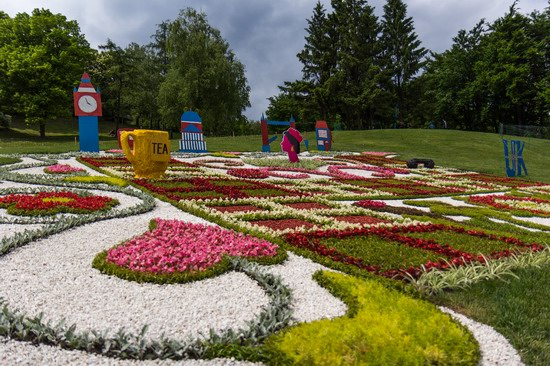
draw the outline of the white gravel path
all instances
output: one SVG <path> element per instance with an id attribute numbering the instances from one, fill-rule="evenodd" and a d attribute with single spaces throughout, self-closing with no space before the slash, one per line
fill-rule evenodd
<path id="1" fill-rule="evenodd" d="M 458 321 L 467 327 L 478 341 L 480 346 L 481 355 L 481 359 L 478 366 L 524 366 L 517 352 L 505 338 L 491 327 L 477 322 L 461 314 L 455 312 L 450 309 L 443 307 L 439 307 L 440 310 L 449 314 Z"/>
<path id="2" fill-rule="evenodd" d="M 282 264 L 270 267 L 269 272 L 273 274 L 281 276 L 283 282 L 293 290 L 294 306 L 294 316 L 298 322 L 309 322 L 324 318 L 330 318 L 342 316 L 346 313 L 347 307 L 341 300 L 332 296 L 327 290 L 320 286 L 312 279 L 312 275 L 318 270 L 327 270 L 327 268 L 308 259 L 289 253 L 288 254 L 288 260 Z"/>
<path id="3" fill-rule="evenodd" d="M 518 225 L 507 221 L 494 218 L 489 218 L 489 220 L 499 224 L 512 225 L 522 229 L 527 230 L 533 232 L 540 232 L 543 230 L 536 229 Z"/>
<path id="4" fill-rule="evenodd" d="M 522 221 L 534 223 L 550 227 L 550 218 L 546 217 L 526 217 L 512 216 L 514 219 Z"/>
<path id="5" fill-rule="evenodd" d="M 8 340 L 0 338 L 0 365 L 34 366 L 38 365 L 57 366 L 68 366 L 72 365 L 77 366 L 85 365 L 104 366 L 131 366 L 135 365 L 154 366 L 246 366 L 262 365 L 257 363 L 243 362 L 230 359 L 198 360 L 191 360 L 177 361 L 165 360 L 143 361 L 114 359 L 80 351 L 71 351 L 44 345 L 37 346 L 27 343 Z"/>

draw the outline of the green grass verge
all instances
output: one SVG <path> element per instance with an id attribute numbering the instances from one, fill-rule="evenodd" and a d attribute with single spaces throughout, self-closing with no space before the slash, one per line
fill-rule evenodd
<path id="1" fill-rule="evenodd" d="M 506 337 L 520 354 L 526 364 L 534 366 L 550 365 L 550 325 L 548 291 L 550 287 L 550 263 L 540 268 L 527 268 L 515 272 L 519 279 L 513 279 L 506 283 L 501 281 L 495 280 L 478 283 L 466 290 L 444 293 L 432 299 L 458 311 L 478 321 L 491 326 Z"/>
<path id="2" fill-rule="evenodd" d="M 12 157 L 4 157 L 0 156 L 0 166 L 3 165 L 7 165 L 21 162 L 21 159 Z"/>
<path id="3" fill-rule="evenodd" d="M 477 343 L 471 334 L 463 327 L 453 322 L 448 315 L 442 313 L 434 306 L 427 302 L 410 298 L 394 290 L 388 289 L 376 281 L 363 280 L 353 277 L 331 272 L 324 272 L 315 278 L 335 295 L 343 299 L 350 307 L 346 316 L 330 320 L 326 319 L 309 323 L 303 323 L 282 332 L 270 338 L 267 343 L 267 347 L 276 349 L 284 353 L 297 364 L 311 365 L 476 365 L 479 359 L 479 352 Z"/>
<path id="4" fill-rule="evenodd" d="M 503 145 L 498 134 L 448 130 L 403 129 L 401 130 L 390 129 L 386 130 L 350 131 L 333 131 L 334 140 L 333 147 L 334 151 L 385 151 L 400 154 L 400 158 L 405 160 L 417 157 L 432 158 L 438 166 L 451 167 L 505 176 L 505 164 L 503 154 Z M 17 125 L 1 135 L 0 154 L 23 153 L 56 153 L 80 150 L 75 140 L 78 132 L 76 120 L 72 120 L 70 128 L 67 121 L 59 121 L 48 123 L 46 140 L 39 138 L 35 127 L 30 129 Z M 523 154 L 530 179 L 550 183 L 550 157 L 547 153 L 550 144 L 548 140 L 529 138 L 517 138 L 527 143 Z M 261 135 L 221 137 L 206 137 L 205 140 L 209 151 L 261 151 Z M 100 150 L 119 148 L 116 139 L 108 136 L 108 132 L 115 127 L 113 123 L 100 121 Z M 310 141 L 310 146 L 315 146 L 315 132 L 306 132 L 302 134 Z M 171 143 L 171 151 L 178 151 L 178 134 L 174 134 Z M 276 142 L 272 144 L 272 151 L 279 152 L 281 147 Z"/>

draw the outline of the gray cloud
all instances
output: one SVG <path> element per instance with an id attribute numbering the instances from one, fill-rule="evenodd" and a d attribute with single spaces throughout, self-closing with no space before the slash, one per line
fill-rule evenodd
<path id="1" fill-rule="evenodd" d="M 56 13 L 62 13 L 69 19 L 77 20 L 84 34 L 93 47 L 103 44 L 109 38 L 122 47 L 132 42 L 143 44 L 149 43 L 157 25 L 164 20 L 176 18 L 181 8 L 192 7 L 206 13 L 211 25 L 219 29 L 239 59 L 246 67 L 247 78 L 251 87 L 251 107 L 245 113 L 249 118 L 258 119 L 268 106 L 267 98 L 278 92 L 277 86 L 285 81 L 298 79 L 301 75 L 301 65 L 295 56 L 304 46 L 305 29 L 317 0 L 194 0 L 181 1 L 163 0 L 97 0 L 85 2 L 70 0 L 21 0 L 15 1 L 1 0 L 0 9 L 12 16 L 20 12 L 30 13 L 35 8 L 47 8 Z M 505 14 L 514 0 L 405 0 L 408 6 L 408 15 L 413 17 L 417 34 L 425 47 L 436 52 L 441 52 L 450 47 L 453 38 L 460 29 L 470 29 L 482 18 L 492 21 Z M 518 5 L 522 13 L 529 13 L 535 9 L 542 10 L 549 5 L 547 0 L 521 0 Z M 385 0 L 372 0 L 368 3 L 374 7 L 377 15 L 381 17 Z M 330 10 L 330 0 L 321 0 L 326 9 Z"/>

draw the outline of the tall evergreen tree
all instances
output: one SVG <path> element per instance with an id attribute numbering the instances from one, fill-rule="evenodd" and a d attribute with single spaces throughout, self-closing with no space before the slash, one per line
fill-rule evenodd
<path id="1" fill-rule="evenodd" d="M 382 28 L 381 43 L 382 41 L 384 66 L 390 79 L 390 89 L 396 100 L 396 117 L 402 121 L 408 119 L 407 112 L 408 108 L 406 101 L 410 102 L 414 96 L 409 88 L 412 81 L 424 65 L 427 52 L 425 48 L 421 47 L 421 43 L 414 30 L 413 18 L 407 16 L 407 7 L 402 0 L 388 0 L 384 7 L 384 12 L 381 24 Z"/>
<path id="2" fill-rule="evenodd" d="M 130 113 L 129 107 L 126 96 L 133 84 L 131 71 L 135 64 L 135 60 L 130 59 L 132 55 L 108 38 L 106 44 L 99 46 L 100 52 L 97 57 L 96 62 L 93 68 L 94 79 L 96 83 L 102 90 L 102 101 L 104 109 L 104 116 L 115 119 L 115 128 L 118 129 Z"/>
<path id="3" fill-rule="evenodd" d="M 333 100 L 329 82 L 336 72 L 337 58 L 337 35 L 335 30 L 334 23 L 330 22 L 327 16 L 323 5 L 318 1 L 314 9 L 311 19 L 307 19 L 308 25 L 306 29 L 307 34 L 305 38 L 306 43 L 303 50 L 297 56 L 299 60 L 303 65 L 303 81 L 309 84 L 307 90 L 308 98 L 316 107 L 315 117 L 324 119 L 328 119 L 333 112 Z M 307 86 L 303 82 L 301 86 Z"/>
<path id="4" fill-rule="evenodd" d="M 373 128 L 377 109 L 381 108 L 385 101 L 385 96 L 380 87 L 381 70 L 378 60 L 381 50 L 378 38 L 380 27 L 378 20 L 374 13 L 374 9 L 364 0 L 332 0 L 332 6 L 334 11 L 330 16 L 331 21 L 335 24 L 338 37 L 338 58 L 337 71 L 333 79 L 336 84 L 338 100 L 344 123 L 348 129 L 360 129 Z"/>

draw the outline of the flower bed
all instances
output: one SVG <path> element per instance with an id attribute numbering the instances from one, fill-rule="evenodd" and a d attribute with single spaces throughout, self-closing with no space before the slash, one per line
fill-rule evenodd
<path id="1" fill-rule="evenodd" d="M 80 173 L 85 172 L 85 170 L 81 168 L 75 167 L 65 164 L 55 164 L 44 168 L 44 172 L 50 174 L 67 174 Z"/>
<path id="2" fill-rule="evenodd" d="M 232 206 L 207 206 L 210 208 L 223 213 L 247 212 L 264 211 L 264 209 L 251 205 L 236 205 Z"/>
<path id="3" fill-rule="evenodd" d="M 81 214 L 107 210 L 118 204 L 118 201 L 109 197 L 89 195 L 81 195 L 76 193 L 65 191 L 59 191 L 57 192 L 41 192 L 33 195 L 19 194 L 11 194 L 0 198 L 0 208 L 6 208 L 9 214 L 26 216 L 43 215 L 52 215 L 60 213 L 74 213 Z"/>
<path id="4" fill-rule="evenodd" d="M 331 209 L 331 207 L 325 204 L 314 202 L 297 202 L 293 203 L 284 203 L 284 206 L 299 210 L 308 210 L 327 209 Z"/>
<path id="5" fill-rule="evenodd" d="M 462 266 L 481 262 L 481 257 L 497 258 L 541 250 L 545 232 L 542 224 L 537 227 L 541 232 L 534 233 L 506 225 L 491 225 L 488 220 L 501 211 L 523 212 L 544 216 L 537 211 L 547 212 L 548 201 L 496 195 L 493 203 L 511 206 L 468 207 L 473 213 L 469 224 L 451 223 L 443 216 L 463 209 L 439 204 L 428 206 L 434 210 L 426 214 L 407 208 L 393 208 L 380 201 L 364 200 L 352 206 L 337 201 L 343 197 L 347 199 L 416 196 L 433 196 L 483 190 L 502 190 L 514 184 L 505 180 L 503 186 L 498 179 L 476 180 L 476 174 L 448 173 L 442 169 L 391 179 L 333 179 L 324 173 L 300 169 L 266 167 L 256 170 L 283 178 L 264 182 L 234 178 L 222 173 L 198 177 L 188 177 L 190 169 L 203 175 L 205 170 L 179 162 L 172 171 L 182 171 L 182 175 L 161 180 L 134 180 L 139 185 L 162 198 L 167 198 L 178 208 L 223 226 L 263 238 L 257 239 L 213 226 L 191 229 L 189 223 L 173 220 L 158 220 L 155 229 L 97 256 L 93 266 L 103 272 L 136 281 L 149 281 L 162 284 L 201 280 L 233 269 L 240 271 L 233 254 L 263 264 L 275 264 L 287 249 L 329 267 L 356 275 L 351 281 L 375 275 L 400 279 L 418 276 L 422 269 L 446 269 L 450 264 Z M 171 338 L 156 344 L 157 337 L 151 337 L 151 349 L 160 344 L 162 351 L 136 347 L 141 338 L 132 336 L 128 358 L 151 357 L 229 357 L 240 351 L 248 361 L 270 361 L 269 356 L 241 344 L 264 347 L 264 339 L 272 333 L 293 338 L 293 329 L 285 329 L 293 314 L 282 315 L 280 309 L 266 308 L 261 325 L 254 328 L 254 333 L 233 328 L 212 335 L 211 339 L 221 340 L 213 346 L 203 340 L 181 347 Z M 45 224 L 39 235 L 16 236 L 2 241 L 9 250 L 51 234 L 51 226 L 59 233 L 69 227 L 72 221 L 91 223 L 97 215 L 34 218 L 14 218 L 6 215 L 1 219 L 29 223 L 33 220 Z M 66 342 L 72 331 L 69 327 L 66 333 L 49 330 L 35 334 L 34 313 L 18 323 L 17 316 L 10 317 L 6 327 L 14 338 L 32 334 L 32 341 L 43 342 L 42 334 L 55 334 L 61 346 L 71 348 Z M 338 347 L 352 347 L 362 356 L 363 336 L 363 331 L 371 330 L 351 315 L 345 321 L 347 332 L 354 338 L 338 343 Z M 103 338 L 86 343 L 83 335 L 77 347 L 97 350 L 115 357 L 127 347 L 124 339 L 119 344 L 107 337 L 107 347 L 101 344 Z M 103 185 L 89 188 L 94 179 L 49 180 L 54 184 L 90 189 L 109 190 L 125 194 L 135 190 Z M 311 350 L 321 345 L 321 341 L 303 337 L 290 341 L 295 344 L 303 343 L 307 349 L 301 355 L 312 354 L 320 360 L 328 354 L 324 349 Z M 326 324 L 308 320 L 297 320 L 314 326 L 310 336 L 335 330 L 336 320 L 332 319 Z M 132 167 L 123 160 L 93 160 L 114 171 L 127 172 Z M 378 303 L 390 303 L 404 315 L 402 324 L 422 324 L 421 320 L 410 322 L 408 308 L 384 297 Z M 372 299 L 367 285 L 348 282 L 345 287 L 357 292 L 357 299 Z M 290 263 L 266 269 L 271 273 L 281 271 L 282 282 L 288 281 Z M 379 278 L 374 283 L 401 289 L 410 288 L 402 282 Z M 391 315 L 374 331 L 372 340 L 378 339 L 386 324 L 398 324 Z M 381 352 L 392 352 L 389 343 L 399 349 L 400 342 L 391 337 L 387 344 L 379 344 Z M 376 157 L 371 160 L 354 160 L 341 169 L 353 169 L 374 161 Z M 288 307 L 303 310 L 302 300 L 291 302 L 290 291 L 283 289 L 288 296 Z M 162 205 L 164 217 L 180 217 L 172 206 Z M 381 172 L 401 169 L 385 158 Z M 69 197 L 51 197 L 42 202 L 69 202 Z M 302 265 L 309 260 L 291 255 L 290 261 Z M 149 194 L 139 192 L 148 199 L 148 211 L 154 207 L 154 200 Z M 258 243 L 264 241 L 272 246 L 243 245 L 249 239 Z M 273 288 L 274 281 L 270 278 L 260 285 L 267 290 Z M 533 193 L 542 196 L 549 191 L 534 185 Z M 149 291 L 149 287 L 166 290 L 169 286 L 130 286 Z M 310 174 L 326 175 L 324 180 L 307 180 Z M 249 249 L 235 253 L 225 247 L 235 243 L 238 249 Z M 242 260 L 259 273 L 265 270 L 258 265 Z M 122 230 L 109 221 L 103 222 L 114 232 Z M 99 218 L 115 217 L 119 210 L 112 210 Z M 311 294 L 300 288 L 294 292 L 298 297 Z M 292 172 L 294 177 L 303 175 L 301 180 L 286 177 L 284 171 Z M 343 354 L 339 348 L 332 353 L 341 361 Z M 28 184 L 45 184 L 43 176 Z M 500 230 L 514 232 L 514 236 L 499 234 Z M 385 213 L 392 210 L 409 218 Z M 269 314 L 280 315 L 283 319 L 267 318 Z M 205 316 L 199 306 L 191 310 Z M 210 231 L 219 229 L 221 233 L 210 236 Z M 38 191 L 12 191 L 21 194 Z M 422 326 L 414 332 L 426 331 Z M 463 328 L 457 339 L 465 335 Z M 52 225 L 59 218 L 60 226 Z M 211 281 L 223 281 L 224 276 Z M 423 339 L 425 334 L 414 333 Z M 500 212 L 505 218 L 509 212 Z M 421 223 L 412 219 L 427 220 Z M 304 273 L 300 266 L 299 277 Z"/>
<path id="6" fill-rule="evenodd" d="M 334 216 L 333 219 L 337 221 L 357 224 L 366 225 L 370 225 L 382 223 L 388 223 L 388 221 L 387 220 L 383 220 L 376 217 L 368 216 L 352 215 L 348 215 L 346 216 Z"/>
<path id="7" fill-rule="evenodd" d="M 310 222 L 298 219 L 273 219 L 271 220 L 260 220 L 250 221 L 250 223 L 256 226 L 265 227 L 275 231 L 281 231 L 289 229 L 306 228 L 310 228 L 314 227 L 314 224 Z"/>
<path id="8" fill-rule="evenodd" d="M 308 195 L 307 194 L 280 187 L 271 183 L 249 181 L 234 179 L 213 178 L 209 179 L 196 177 L 198 178 L 175 178 L 168 180 L 155 180 L 137 179 L 133 182 L 147 189 L 152 192 L 162 195 L 169 199 L 174 201 L 215 198 L 227 198 L 236 199 L 250 197 L 292 196 Z"/>
<path id="9" fill-rule="evenodd" d="M 267 171 L 263 169 L 247 168 L 242 168 L 238 169 L 231 169 L 227 171 L 227 174 L 233 176 L 240 178 L 251 179 L 264 179 L 268 177 L 269 177 L 269 175 Z"/>
<path id="10" fill-rule="evenodd" d="M 334 261 L 352 265 L 357 267 L 387 277 L 396 278 L 418 277 L 421 273 L 421 265 L 428 269 L 434 268 L 443 269 L 448 268 L 450 264 L 461 265 L 474 261 L 485 262 L 483 255 L 492 258 L 499 258 L 508 256 L 515 253 L 527 250 L 538 251 L 543 249 L 542 245 L 535 243 L 526 243 L 514 237 L 500 237 L 475 230 L 468 230 L 461 227 L 449 226 L 438 224 L 414 224 L 416 225 L 386 227 L 382 226 L 347 230 L 322 230 L 306 233 L 290 233 L 285 236 L 285 240 L 290 244 L 328 258 Z M 512 249 L 493 250 L 493 245 L 478 246 L 476 254 L 457 249 L 446 243 L 437 242 L 429 236 L 435 232 L 444 232 L 454 235 L 457 239 L 460 235 L 478 242 L 500 241 Z"/>
<path id="11" fill-rule="evenodd" d="M 487 205 L 495 208 L 501 210 L 511 211 L 515 213 L 523 214 L 527 213 L 532 215 L 541 216 L 550 216 L 550 200 L 547 200 L 530 197 L 519 197 L 508 195 L 487 195 L 485 196 L 470 196 L 468 200 L 471 203 Z"/>
<path id="12" fill-rule="evenodd" d="M 156 219 L 156 227 L 155 229 L 107 251 L 106 262 L 134 271 L 158 274 L 171 274 L 177 272 L 189 272 L 204 271 L 221 262 L 224 255 L 252 258 L 265 256 L 272 257 L 276 255 L 278 246 L 263 240 L 215 226 L 198 224 L 192 224 L 176 220 L 166 220 Z"/>

